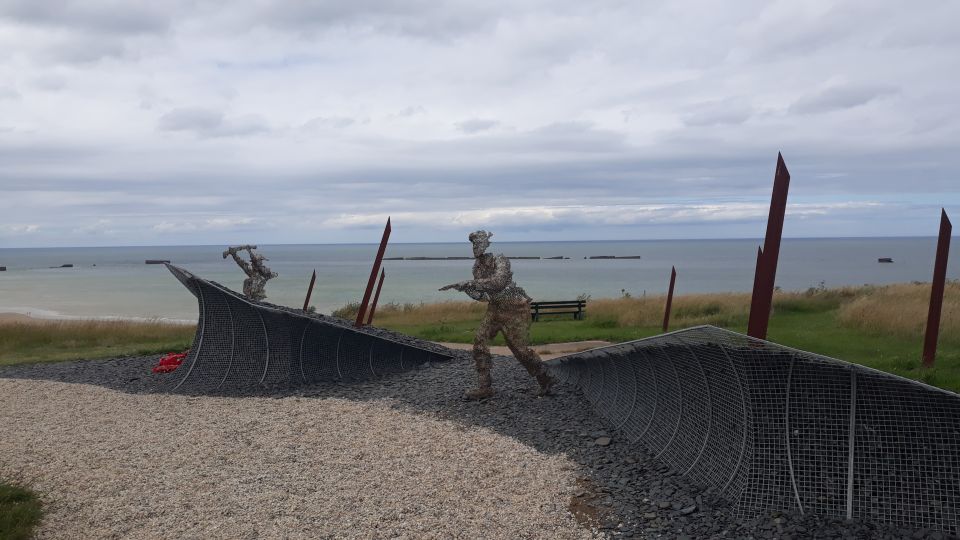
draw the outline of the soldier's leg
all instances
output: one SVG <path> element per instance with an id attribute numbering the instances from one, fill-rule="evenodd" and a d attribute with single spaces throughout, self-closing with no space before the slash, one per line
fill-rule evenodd
<path id="1" fill-rule="evenodd" d="M 467 392 L 466 397 L 472 399 L 482 399 L 493 395 L 491 371 L 492 362 L 489 345 L 499 330 L 499 326 L 489 312 L 485 315 L 476 331 L 473 348 L 473 355 L 478 375 L 478 389 Z"/>
<path id="2" fill-rule="evenodd" d="M 508 346 L 516 358 L 537 381 L 540 386 L 540 395 L 548 394 L 554 381 L 547 372 L 545 366 L 537 353 L 529 347 L 529 331 L 530 325 L 529 306 L 522 309 L 517 309 L 503 315 L 502 321 L 504 336 Z"/>

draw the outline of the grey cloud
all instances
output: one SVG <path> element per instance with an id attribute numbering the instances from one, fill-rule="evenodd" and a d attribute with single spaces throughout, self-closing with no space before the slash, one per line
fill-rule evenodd
<path id="1" fill-rule="evenodd" d="M 804 96 L 799 99 L 790 106 L 790 111 L 801 114 L 813 114 L 851 108 L 863 105 L 881 97 L 897 93 L 897 88 L 888 85 L 874 84 L 847 84 L 849 85 L 832 86 L 816 93 Z"/>
<path id="2" fill-rule="evenodd" d="M 398 118 L 403 118 L 426 114 L 426 109 L 422 106 L 407 106 L 391 116 Z"/>
<path id="3" fill-rule="evenodd" d="M 7 192 L 45 190 L 53 203 L 72 191 L 70 209 L 56 212 L 22 203 L 3 219 L 56 231 L 56 223 L 85 223 L 104 215 L 122 231 L 131 218 L 196 229 L 165 241 L 210 242 L 200 223 L 218 209 L 245 208 L 257 219 L 278 215 L 296 224 L 334 212 L 350 213 L 359 207 L 385 212 L 423 209 L 641 202 L 682 197 L 695 204 L 725 199 L 768 202 L 776 151 L 782 149 L 794 178 L 790 198 L 924 200 L 948 205 L 957 199 L 959 120 L 949 68 L 960 58 L 948 24 L 960 14 L 958 5 L 947 1 L 927 10 L 906 10 L 882 0 L 863 8 L 785 2 L 726 5 L 679 1 L 561 5 L 541 0 L 485 3 L 367 0 L 352 2 L 241 0 L 222 10 L 204 0 L 143 3 L 66 2 L 59 12 L 53 0 L 0 1 L 0 63 L 0 80 L 21 94 L 19 101 L 0 100 L 0 123 L 17 131 L 0 133 L 0 183 Z M 851 84 L 816 91 L 840 74 L 845 80 L 890 83 L 890 87 Z M 160 204 L 160 196 L 171 193 L 202 203 Z M 308 241 L 350 241 L 356 237 L 319 238 L 313 230 L 300 236 Z M 707 226 L 691 227 L 684 235 L 723 234 Z M 604 230 L 581 226 L 575 234 L 601 238 Z M 814 113 L 862 105 L 847 115 Z M 434 238 L 446 223 L 409 240 Z M 296 227 L 273 236 L 296 242 Z M 141 240 L 135 231 L 122 233 L 127 243 Z M 928 24 L 939 36 L 927 40 Z M 52 68 L 54 62 L 84 64 Z M 881 99 L 902 87 L 895 99 Z"/>
<path id="4" fill-rule="evenodd" d="M 315 117 L 304 123 L 302 127 L 306 129 L 343 129 L 352 125 L 356 122 L 353 118 L 345 117 Z"/>
<path id="5" fill-rule="evenodd" d="M 15 88 L 8 86 L 0 86 L 0 100 L 9 99 L 13 100 L 18 99 L 22 96 L 20 94 Z"/>
<path id="6" fill-rule="evenodd" d="M 725 100 L 697 104 L 692 107 L 688 113 L 683 116 L 683 120 L 686 125 L 695 126 L 730 125 L 741 124 L 749 119 L 753 113 L 752 107 L 748 104 L 737 100 Z"/>
<path id="7" fill-rule="evenodd" d="M 120 58 L 129 54 L 123 39 L 112 36 L 81 34 L 59 42 L 48 47 L 45 51 L 44 55 L 54 62 L 70 64 L 82 64 L 95 62 L 105 58 Z"/>
<path id="8" fill-rule="evenodd" d="M 225 137 L 251 135 L 267 131 L 267 126 L 261 117 L 252 115 L 233 118 L 227 118 L 221 111 L 203 108 L 180 108 L 172 110 L 161 116 L 158 122 L 158 128 L 162 131 L 176 131 L 190 132 L 202 137 Z"/>
<path id="9" fill-rule="evenodd" d="M 499 122 L 495 120 L 485 119 L 470 119 L 456 123 L 457 130 L 467 133 L 477 133 L 491 129 L 499 125 Z"/>
<path id="10" fill-rule="evenodd" d="M 55 92 L 63 90 L 67 85 L 67 81 L 65 77 L 52 73 L 48 73 L 33 78 L 31 82 L 33 87 L 41 90 Z"/>
<path id="11" fill-rule="evenodd" d="M 68 0 L 55 2 L 39 0 L 0 0 L 0 16 L 21 23 L 42 26 L 56 26 L 102 33 L 130 34 L 159 32 L 165 30 L 170 22 L 169 15 L 160 8 L 170 9 L 165 4 L 140 0 L 105 1 L 101 0 Z"/>
<path id="12" fill-rule="evenodd" d="M 519 143 L 521 148 L 551 152 L 592 153 L 621 152 L 626 149 L 625 137 L 623 133 L 605 129 L 598 128 L 588 122 L 572 121 L 552 123 L 519 135 L 512 141 L 508 140 L 508 144 Z"/>
<path id="13" fill-rule="evenodd" d="M 255 13 L 253 20 L 262 25 L 268 25 L 310 33 L 340 27 L 366 29 L 424 38 L 437 38 L 444 39 L 491 27 L 499 17 L 498 8 L 490 4 L 463 0 L 439 3 L 426 0 L 412 0 L 404 2 L 396 2 L 389 0 L 358 0 L 347 2 L 332 0 L 305 2 L 297 0 L 278 0 L 263 4 Z"/>

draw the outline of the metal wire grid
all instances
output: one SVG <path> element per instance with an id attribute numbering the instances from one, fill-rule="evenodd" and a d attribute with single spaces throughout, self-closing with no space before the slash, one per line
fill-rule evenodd
<path id="1" fill-rule="evenodd" d="M 788 458 L 797 506 L 803 511 L 817 514 L 838 516 L 845 515 L 847 499 L 849 444 L 849 417 L 851 394 L 851 372 L 847 367 L 815 360 L 791 362 L 791 370 L 788 374 L 788 405 L 786 430 Z"/>
<path id="2" fill-rule="evenodd" d="M 887 513 L 895 509 L 902 515 L 904 522 L 916 527 L 940 528 L 956 533 L 960 530 L 960 416 L 960 402 L 951 395 L 915 385 L 908 381 L 859 368 L 856 372 L 857 387 L 853 482 L 853 515 L 858 518 L 885 519 Z"/>
<path id="3" fill-rule="evenodd" d="M 767 510 L 787 508 L 831 516 L 864 518 L 909 526 L 934 528 L 960 533 L 960 396 L 895 376 L 810 353 L 798 351 L 712 327 L 698 327 L 637 341 L 578 353 L 548 362 L 552 372 L 563 381 L 579 386 L 601 414 L 629 440 L 640 441 L 678 471 L 734 500 L 738 514 L 754 515 Z"/>
<path id="4" fill-rule="evenodd" d="M 197 393 L 243 389 L 259 385 L 269 386 L 306 384 L 323 381 L 356 381 L 369 379 L 412 368 L 427 362 L 447 360 L 452 356 L 389 340 L 382 336 L 331 323 L 325 320 L 250 301 L 223 287 L 201 279 L 180 268 L 168 265 L 168 269 L 198 298 L 199 316 L 196 337 L 185 361 L 174 373 L 158 379 L 157 390 Z"/>

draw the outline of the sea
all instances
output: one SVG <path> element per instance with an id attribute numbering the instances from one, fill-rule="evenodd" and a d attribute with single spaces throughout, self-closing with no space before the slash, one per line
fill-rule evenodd
<path id="1" fill-rule="evenodd" d="M 146 247 L 0 248 L 0 302 L 0 312 L 54 318 L 109 318 L 196 321 L 197 301 L 162 265 L 145 265 L 147 259 L 169 260 L 199 276 L 241 291 L 244 275 L 232 260 L 221 257 L 225 246 L 156 246 Z M 593 299 L 665 294 L 672 265 L 677 268 L 676 294 L 750 291 L 754 274 L 759 239 L 733 239 L 725 240 L 667 240 L 548 242 L 495 242 L 489 251 L 513 257 L 542 257 L 511 260 L 515 280 L 534 300 L 569 300 L 585 294 Z M 784 290 L 931 280 L 936 246 L 935 237 L 783 239 L 776 282 Z M 268 266 L 280 275 L 267 283 L 268 302 L 301 308 L 313 270 L 318 274 L 311 304 L 324 314 L 362 298 L 377 250 L 377 244 L 328 244 L 324 245 L 260 245 L 258 252 L 269 258 Z M 380 303 L 414 303 L 469 299 L 458 291 L 437 291 L 441 286 L 471 278 L 472 260 L 384 260 L 385 277 Z M 471 257 L 470 243 L 393 243 L 387 248 L 386 257 Z M 954 257 L 948 268 L 948 279 L 960 277 L 960 257 Z M 638 257 L 621 259 L 590 259 L 597 256 Z M 893 258 L 894 263 L 878 263 L 881 257 Z"/>

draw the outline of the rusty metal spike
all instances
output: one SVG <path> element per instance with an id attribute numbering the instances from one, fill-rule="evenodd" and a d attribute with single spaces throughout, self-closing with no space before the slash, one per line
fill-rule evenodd
<path id="1" fill-rule="evenodd" d="M 676 277 L 676 273 L 675 266 L 672 266 L 669 286 L 666 303 L 662 327 L 662 332 L 668 332 L 669 324 Z"/>
<path id="2" fill-rule="evenodd" d="M 312 293 L 315 283 L 316 277 L 316 273 L 315 269 L 314 269 L 311 277 L 303 307 L 303 311 L 306 312 L 308 309 Z"/>
<path id="3" fill-rule="evenodd" d="M 389 217 L 387 221 L 378 251 L 374 263 L 363 298 L 359 307 L 358 314 L 355 323 L 356 328 L 362 327 L 375 282 L 378 274 L 380 270 L 385 251 L 391 231 L 391 221 Z"/>
<path id="4" fill-rule="evenodd" d="M 766 233 L 761 257 L 759 254 L 748 325 L 748 335 L 760 339 L 766 339 L 767 332 L 772 303 L 780 247 L 790 179 L 790 174 L 779 151 Z"/>
<path id="5" fill-rule="evenodd" d="M 933 367 L 936 353 L 945 284 L 950 241 L 952 230 L 952 225 L 944 209 L 941 209 L 941 218 L 929 308 L 924 342 L 923 357 L 923 367 L 928 368 Z"/>
<path id="6" fill-rule="evenodd" d="M 366 325 L 371 325 L 373 320 L 378 303 L 379 298 L 385 278 L 385 271 L 381 270 L 380 278 L 373 299 L 368 318 L 367 317 Z"/>

